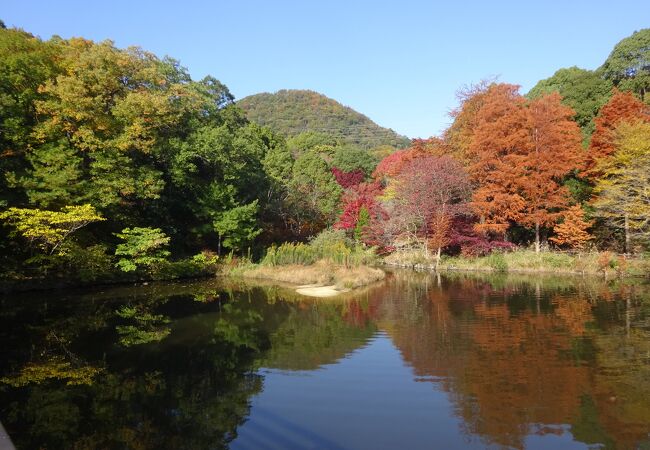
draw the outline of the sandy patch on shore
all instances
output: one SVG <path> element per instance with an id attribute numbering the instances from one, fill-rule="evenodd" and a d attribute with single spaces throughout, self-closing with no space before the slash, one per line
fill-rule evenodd
<path id="1" fill-rule="evenodd" d="M 300 294 L 313 297 L 318 297 L 322 298 L 335 296 L 345 292 L 349 292 L 349 289 L 338 290 L 335 285 L 324 286 L 318 285 L 303 285 L 297 287 L 296 292 Z"/>

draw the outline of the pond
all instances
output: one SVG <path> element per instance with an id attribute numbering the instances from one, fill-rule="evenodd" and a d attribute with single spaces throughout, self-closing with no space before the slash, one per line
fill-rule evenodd
<path id="1" fill-rule="evenodd" d="M 0 420 L 18 449 L 185 448 L 279 449 L 572 448 L 650 448 L 650 286 L 639 281 L 604 281 L 596 279 L 453 274 L 445 276 L 407 271 L 391 272 L 385 282 L 335 299 L 309 299 L 282 288 L 229 279 L 116 287 L 89 290 L 26 293 L 0 297 Z"/>

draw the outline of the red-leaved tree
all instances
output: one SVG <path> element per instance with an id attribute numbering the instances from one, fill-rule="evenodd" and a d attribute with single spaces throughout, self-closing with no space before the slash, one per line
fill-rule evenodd
<path id="1" fill-rule="evenodd" d="M 404 163 L 401 171 L 395 178 L 395 191 L 391 216 L 388 226 L 393 234 L 393 239 L 411 242 L 419 242 L 427 253 L 430 248 L 436 251 L 439 261 L 441 249 L 449 242 L 450 225 L 454 217 L 466 211 L 466 202 L 469 198 L 471 191 L 470 181 L 468 175 L 461 164 L 453 158 L 447 157 L 424 156 L 412 159 Z"/>
<path id="2" fill-rule="evenodd" d="M 335 178 L 338 184 L 345 189 L 348 189 L 357 186 L 362 183 L 365 177 L 364 173 L 361 169 L 357 169 L 349 172 L 345 172 L 340 169 L 336 167 L 332 167 L 331 171 Z"/>
<path id="3" fill-rule="evenodd" d="M 490 238 L 487 234 L 477 231 L 475 227 L 477 221 L 476 217 L 468 215 L 460 215 L 453 220 L 450 230 L 448 248 L 453 252 L 458 252 L 465 256 L 484 256 L 496 250 L 513 250 L 516 246 L 509 242 L 499 239 Z"/>
<path id="4" fill-rule="evenodd" d="M 381 185 L 377 182 L 370 183 L 362 183 L 353 188 L 347 190 L 342 197 L 342 211 L 334 227 L 348 231 L 356 229 L 362 209 L 364 209 L 368 212 L 370 222 L 362 232 L 362 241 L 367 245 L 378 245 L 382 241 L 375 234 L 373 230 L 377 230 L 377 222 L 385 220 L 387 217 L 386 213 L 377 199 L 383 192 Z"/>

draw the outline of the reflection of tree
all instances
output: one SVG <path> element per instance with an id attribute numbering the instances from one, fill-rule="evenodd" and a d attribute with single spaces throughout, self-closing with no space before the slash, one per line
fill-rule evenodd
<path id="1" fill-rule="evenodd" d="M 3 351 L 8 367 L 2 366 L 1 376 L 13 376 L 13 387 L 6 383 L 0 389 L 0 417 L 19 448 L 223 448 L 236 436 L 237 428 L 248 414 L 251 397 L 261 391 L 263 378 L 255 372 L 258 366 L 311 369 L 337 360 L 365 343 L 376 329 L 369 315 L 363 319 L 360 311 L 369 311 L 367 305 L 357 301 L 313 302 L 286 301 L 282 290 L 232 285 L 225 289 L 213 282 L 188 285 L 178 283 L 116 288 L 105 292 L 69 295 L 43 302 L 24 303 L 20 296 L 0 310 L 1 341 L 11 345 Z M 149 335 L 164 330 L 164 340 Z"/>
<path id="2" fill-rule="evenodd" d="M 372 323 L 361 319 L 362 302 L 353 300 L 347 302 L 301 303 L 291 305 L 284 321 L 271 335 L 271 347 L 260 364 L 273 368 L 297 370 L 313 370 L 325 364 L 332 364 L 354 350 L 364 345 L 377 329 Z"/>
<path id="3" fill-rule="evenodd" d="M 337 361 L 364 344 L 378 328 L 387 331 L 420 381 L 427 381 L 448 392 L 467 435 L 477 436 L 487 444 L 522 447 L 527 435 L 570 431 L 580 442 L 630 449 L 640 444 L 649 430 L 650 367 L 649 357 L 650 306 L 647 287 L 620 283 L 608 284 L 585 280 L 508 276 L 435 275 L 407 271 L 394 273 L 384 285 L 351 295 L 341 300 L 303 300 L 283 289 L 230 283 L 227 290 L 215 282 L 122 287 L 102 293 L 71 295 L 45 301 L 21 296 L 2 300 L 0 311 L 0 377 L 13 378 L 17 383 L 0 385 L 0 418 L 19 448 L 226 448 L 249 411 L 251 398 L 262 390 L 263 377 L 255 370 L 261 366 L 293 370 L 308 370 Z M 115 315 L 126 306 L 155 318 L 169 318 L 169 334 L 163 339 L 126 347 L 118 344 L 117 326 L 132 318 Z M 99 369 L 77 385 L 67 383 L 91 369 Z"/>
<path id="4" fill-rule="evenodd" d="M 574 283 L 527 281 L 521 277 L 505 278 L 471 277 L 456 275 L 438 282 L 434 276 L 419 280 L 421 288 L 414 287 L 415 279 L 410 275 L 403 280 L 399 279 L 384 291 L 381 309 L 389 314 L 382 317 L 395 343 L 420 380 L 431 380 L 450 393 L 467 433 L 480 436 L 486 443 L 522 448 L 527 434 L 563 433 L 562 424 L 574 424 L 574 436 L 586 443 L 601 443 L 626 448 L 634 447 L 647 432 L 650 421 L 650 407 L 646 406 L 650 393 L 648 332 L 637 324 L 627 327 L 637 331 L 627 336 L 616 331 L 615 323 L 625 331 L 625 315 L 617 316 L 615 305 L 622 305 L 621 293 L 630 291 L 617 286 L 608 287 L 597 282 Z M 608 291 L 609 303 L 599 300 L 603 291 Z"/>
<path id="5" fill-rule="evenodd" d="M 153 314 L 144 308 L 139 306 L 124 306 L 116 312 L 118 316 L 129 321 L 127 325 L 117 325 L 116 330 L 120 336 L 119 342 L 126 347 L 141 344 L 158 341 L 169 335 L 170 329 L 164 325 L 170 321 L 167 317 L 157 314 Z"/>
<path id="6" fill-rule="evenodd" d="M 1 418 L 19 448 L 223 448 L 236 434 L 237 427 L 248 413 L 250 397 L 261 390 L 262 379 L 252 371 L 256 357 L 268 346 L 268 338 L 260 326 L 262 318 L 253 304 L 243 301 L 241 293 L 221 304 L 205 304 L 193 302 L 186 296 L 183 302 L 151 289 L 148 295 L 129 295 L 124 299 L 156 317 L 163 310 L 188 309 L 186 318 L 177 317 L 169 324 L 172 334 L 162 341 L 127 348 L 114 345 L 117 338 L 113 324 L 120 320 L 111 309 L 95 308 L 102 314 L 103 320 L 93 320 L 82 313 L 90 310 L 87 296 L 64 298 L 65 302 L 52 301 L 48 310 L 26 319 L 32 344 L 40 346 L 35 351 L 16 340 L 12 360 L 13 369 L 3 368 L 3 373 L 19 373 L 23 387 L 11 388 L 6 385 L 0 392 Z M 41 337 L 53 334 L 66 337 L 66 349 L 74 349 L 74 359 L 103 365 L 104 369 L 90 384 L 72 385 L 70 381 L 77 381 L 64 362 L 55 366 L 33 355 L 44 351 L 54 354 L 65 353 Z M 74 302 L 80 314 L 75 317 L 69 302 Z M 113 307 L 120 310 L 123 304 L 116 302 Z M 19 305 L 14 311 L 12 315 L 21 314 Z M 12 333 L 21 334 L 17 328 Z"/>
<path id="7" fill-rule="evenodd" d="M 602 333 L 595 336 L 595 344 L 598 349 L 597 357 L 598 369 L 594 375 L 594 384 L 593 397 L 603 427 L 616 437 L 618 448 L 634 448 L 639 445 L 639 436 L 648 436 L 650 418 L 650 302 L 639 303 L 632 298 L 630 289 L 625 289 L 624 301 L 617 304 L 621 306 L 617 312 L 623 316 L 622 320 L 610 328 L 607 333 Z"/>
<path id="8" fill-rule="evenodd" d="M 462 412 L 468 429 L 500 444 L 522 448 L 524 436 L 535 431 L 535 424 L 558 424 L 570 422 L 589 381 L 587 367 L 573 363 L 567 358 L 572 349 L 572 337 L 560 317 L 528 311 L 511 316 L 506 305 L 477 304 L 474 309 L 479 319 L 469 325 L 469 335 L 475 345 L 463 371 L 456 375 L 457 388 L 465 393 L 466 398 L 461 403 Z"/>

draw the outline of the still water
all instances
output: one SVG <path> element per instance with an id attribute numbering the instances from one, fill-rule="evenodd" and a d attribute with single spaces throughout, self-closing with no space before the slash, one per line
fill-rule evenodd
<path id="1" fill-rule="evenodd" d="M 602 281 L 597 279 L 462 275 L 444 276 L 404 271 L 391 274 L 384 283 L 335 299 L 307 299 L 287 289 L 226 280 L 109 288 L 102 290 L 20 294 L 0 298 L 0 419 L 18 449 L 188 448 L 277 449 L 393 449 L 518 448 L 537 449 L 650 448 L 650 285 L 638 282 Z"/>

